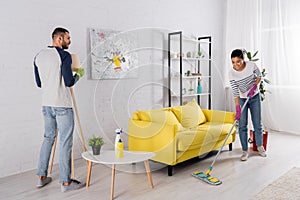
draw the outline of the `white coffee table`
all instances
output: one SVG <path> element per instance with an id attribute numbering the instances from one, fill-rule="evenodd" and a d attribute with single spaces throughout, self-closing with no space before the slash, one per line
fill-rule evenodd
<path id="1" fill-rule="evenodd" d="M 115 165 L 120 164 L 130 164 L 140 162 L 144 162 L 150 185 L 151 188 L 153 188 L 152 176 L 150 170 L 148 159 L 149 159 L 155 156 L 155 153 L 149 152 L 142 152 L 124 151 L 124 157 L 122 158 L 116 158 L 115 151 L 113 150 L 101 150 L 100 155 L 93 155 L 92 151 L 87 151 L 82 153 L 82 157 L 86 160 L 88 161 L 88 167 L 86 183 L 86 187 L 88 187 L 90 183 L 90 178 L 92 167 L 92 163 L 108 164 L 113 166 L 112 167 L 111 188 L 111 199 L 115 198 L 114 197 L 114 191 L 115 171 Z"/>

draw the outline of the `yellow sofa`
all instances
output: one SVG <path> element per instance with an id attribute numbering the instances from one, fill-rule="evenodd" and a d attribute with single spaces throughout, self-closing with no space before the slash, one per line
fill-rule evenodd
<path id="1" fill-rule="evenodd" d="M 128 149 L 134 151 L 144 151 L 155 152 L 156 156 L 152 160 L 169 165 L 168 166 L 168 175 L 172 176 L 173 166 L 187 160 L 204 154 L 221 147 L 228 133 L 234 122 L 235 113 L 213 110 L 202 110 L 194 99 L 185 105 L 153 110 L 140 110 L 133 113 L 132 117 L 129 121 L 128 128 Z M 234 128 L 225 145 L 229 145 L 229 150 L 232 150 L 232 144 L 235 140 L 236 136 L 236 129 Z"/>

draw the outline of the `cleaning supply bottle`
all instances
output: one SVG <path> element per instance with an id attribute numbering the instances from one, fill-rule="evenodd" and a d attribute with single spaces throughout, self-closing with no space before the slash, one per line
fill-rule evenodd
<path id="1" fill-rule="evenodd" d="M 116 129 L 115 132 L 116 132 L 115 143 L 115 151 L 117 151 L 117 145 L 120 139 L 121 139 L 121 135 L 120 137 L 122 130 L 123 129 Z"/>
<path id="2" fill-rule="evenodd" d="M 124 147 L 123 143 L 121 139 L 120 138 L 117 144 L 117 155 L 116 153 L 117 158 L 123 158 L 124 156 Z"/>
<path id="3" fill-rule="evenodd" d="M 202 86 L 200 80 L 198 82 L 197 89 L 197 93 L 200 94 L 202 93 Z"/>

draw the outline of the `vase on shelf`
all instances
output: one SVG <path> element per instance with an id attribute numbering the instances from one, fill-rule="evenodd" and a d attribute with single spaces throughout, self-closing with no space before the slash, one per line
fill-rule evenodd
<path id="1" fill-rule="evenodd" d="M 201 94 L 202 92 L 202 87 L 201 82 L 202 81 L 198 80 L 197 90 L 197 94 Z"/>

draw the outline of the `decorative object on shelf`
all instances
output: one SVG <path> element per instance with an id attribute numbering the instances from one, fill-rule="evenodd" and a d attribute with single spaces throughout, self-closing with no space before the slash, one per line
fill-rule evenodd
<path id="1" fill-rule="evenodd" d="M 197 57 L 200 58 L 204 58 L 204 55 L 202 51 L 200 49 L 197 53 Z"/>
<path id="2" fill-rule="evenodd" d="M 192 88 L 191 88 L 187 91 L 189 91 L 189 94 L 193 94 L 194 93 L 194 89 Z"/>
<path id="3" fill-rule="evenodd" d="M 182 95 L 185 95 L 186 93 L 186 88 L 183 88 L 182 91 Z"/>
<path id="4" fill-rule="evenodd" d="M 202 92 L 201 78 L 199 76 L 198 81 L 197 90 L 197 94 L 201 94 Z"/>
<path id="5" fill-rule="evenodd" d="M 99 155 L 100 153 L 101 147 L 104 143 L 104 141 L 102 137 L 101 136 L 97 136 L 93 135 L 92 137 L 88 139 L 88 145 L 92 147 L 93 155 Z"/>
<path id="6" fill-rule="evenodd" d="M 194 92 L 194 87 L 193 89 L 194 81 L 195 80 L 191 79 L 189 80 L 190 86 L 189 90 L 188 88 L 189 94 L 193 94 Z"/>
<path id="7" fill-rule="evenodd" d="M 199 73 L 191 73 L 193 77 L 194 76 L 201 76 L 203 74 Z"/>
<path id="8" fill-rule="evenodd" d="M 191 52 L 187 52 L 187 56 L 186 54 L 187 58 L 191 58 L 192 56 L 191 57 Z"/>
<path id="9" fill-rule="evenodd" d="M 191 71 L 189 70 L 187 70 L 185 74 L 186 76 L 190 76 L 191 75 Z"/>
<path id="10" fill-rule="evenodd" d="M 259 85 L 259 89 L 261 96 L 261 100 L 262 102 L 265 98 L 265 93 L 268 92 L 270 92 L 265 89 L 265 83 L 268 84 L 272 83 L 266 78 L 265 78 L 267 74 L 265 68 L 263 68 L 261 72 L 262 74 L 262 76 L 261 81 Z M 246 51 L 248 50 L 243 49 L 243 52 L 246 53 L 247 57 L 249 61 L 255 62 L 259 60 L 258 58 L 254 58 L 257 56 L 258 52 L 257 50 L 252 56 L 251 52 Z"/>

